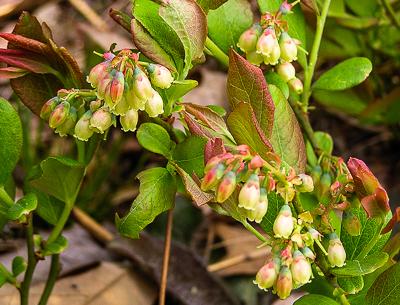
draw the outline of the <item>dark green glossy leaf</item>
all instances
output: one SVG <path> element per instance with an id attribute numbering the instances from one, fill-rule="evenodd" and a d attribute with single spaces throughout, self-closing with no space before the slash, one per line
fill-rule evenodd
<path id="1" fill-rule="evenodd" d="M 13 205 L 8 209 L 7 215 L 10 220 L 17 220 L 24 216 L 28 215 L 28 214 L 36 209 L 38 203 L 36 195 L 33 193 L 31 193 L 26 195 L 20 199 Z"/>
<path id="2" fill-rule="evenodd" d="M 342 288 L 346 293 L 351 294 L 355 294 L 362 290 L 364 286 L 364 281 L 362 276 L 356 276 L 354 277 L 339 277 L 337 278 L 337 282 L 340 288 Z"/>
<path id="3" fill-rule="evenodd" d="M 12 262 L 12 272 L 15 277 L 16 277 L 20 274 L 26 270 L 27 264 L 24 258 L 20 256 L 15 256 Z"/>
<path id="4" fill-rule="evenodd" d="M 399 301 L 400 295 L 400 263 L 397 263 L 383 273 L 376 279 L 374 283 L 368 291 L 365 300 L 367 305 L 397 305 Z"/>
<path id="5" fill-rule="evenodd" d="M 356 115 L 361 113 L 366 107 L 366 102 L 352 90 L 339 91 L 317 90 L 313 90 L 313 97 L 321 104 L 331 109 L 339 110 L 340 111 L 352 115 Z"/>
<path id="6" fill-rule="evenodd" d="M 145 123 L 141 124 L 137 132 L 137 138 L 141 146 L 150 151 L 155 153 L 160 154 L 168 158 L 170 157 L 171 153 L 172 143 L 170 137 L 168 133 L 164 128 L 157 124 L 153 123 Z"/>
<path id="7" fill-rule="evenodd" d="M 58 254 L 62 253 L 68 246 L 68 241 L 64 236 L 60 235 L 55 241 L 49 244 L 46 244 L 41 254 L 44 256 L 50 256 L 48 255 Z"/>
<path id="8" fill-rule="evenodd" d="M 296 301 L 295 301 L 294 305 L 340 305 L 334 299 L 326 297 L 326 296 L 315 294 L 310 294 L 308 295 L 302 296 L 301 298 Z"/>
<path id="9" fill-rule="evenodd" d="M 331 270 L 331 273 L 337 276 L 345 277 L 349 277 L 360 276 L 374 272 L 377 269 L 381 267 L 385 264 L 388 259 L 388 254 L 384 252 L 375 253 L 368 256 L 363 259 L 359 260 L 347 260 L 345 266 L 340 268 L 335 268 Z"/>
<path id="10" fill-rule="evenodd" d="M 204 161 L 204 148 L 207 140 L 201 137 L 197 136 L 190 136 L 180 143 L 176 145 L 175 149 L 173 153 L 173 158 L 175 161 L 183 170 L 191 175 L 194 173 L 199 177 L 203 177 Z"/>

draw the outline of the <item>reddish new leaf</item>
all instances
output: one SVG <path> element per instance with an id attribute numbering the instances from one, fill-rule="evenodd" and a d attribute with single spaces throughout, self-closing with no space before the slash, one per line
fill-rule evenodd
<path id="1" fill-rule="evenodd" d="M 111 8 L 109 12 L 110 17 L 116 22 L 123 28 L 130 33 L 131 33 L 131 20 L 132 18 L 127 14 L 121 11 Z"/>
<path id="2" fill-rule="evenodd" d="M 203 123 L 208 127 L 217 132 L 222 134 L 226 134 L 227 130 L 227 127 L 225 122 L 221 117 L 221 116 L 211 109 L 210 108 L 195 104 L 189 103 L 183 103 L 184 106 L 186 111 L 195 117 L 195 118 Z"/>
<path id="3" fill-rule="evenodd" d="M 207 128 L 201 125 L 189 115 L 186 111 L 182 111 L 183 116 L 189 130 L 193 135 L 201 136 L 201 137 L 209 139 L 214 137 L 208 129 L 207 131 Z"/>
<path id="4" fill-rule="evenodd" d="M 391 219 L 387 224 L 385 227 L 381 232 L 381 234 L 383 234 L 387 233 L 393 229 L 396 223 L 400 223 L 400 207 L 397 207 Z"/>
<path id="5" fill-rule="evenodd" d="M 215 138 L 213 139 L 209 139 L 206 144 L 205 146 L 204 155 L 204 161 L 206 165 L 208 161 L 215 156 L 222 154 L 226 152 L 223 142 L 224 141 L 220 138 Z"/>
<path id="6" fill-rule="evenodd" d="M 275 107 L 271 96 L 269 92 L 268 87 L 261 69 L 251 64 L 245 59 L 231 49 L 229 56 L 229 66 L 227 88 L 229 101 L 233 110 L 242 102 L 250 103 L 253 109 L 260 127 L 263 132 L 268 139 L 271 137 L 273 128 L 274 116 Z"/>
<path id="7" fill-rule="evenodd" d="M 21 77 L 25 75 L 29 72 L 23 69 L 14 67 L 7 67 L 3 68 L 0 68 L 0 78 L 7 79 L 12 79 Z"/>

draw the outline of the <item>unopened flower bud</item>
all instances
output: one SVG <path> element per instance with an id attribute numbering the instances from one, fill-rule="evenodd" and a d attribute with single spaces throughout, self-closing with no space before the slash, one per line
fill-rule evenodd
<path id="1" fill-rule="evenodd" d="M 296 187 L 296 189 L 300 192 L 312 192 L 314 189 L 314 184 L 311 176 L 310 176 L 306 174 L 299 174 L 298 176 L 301 180 L 301 184 Z"/>
<path id="2" fill-rule="evenodd" d="M 256 24 L 250 28 L 243 32 L 239 38 L 237 45 L 243 52 L 248 53 L 254 51 L 256 48 L 257 42 L 259 38 L 261 32 L 261 28 L 260 25 Z"/>
<path id="3" fill-rule="evenodd" d="M 103 105 L 103 101 L 99 99 L 97 99 L 95 100 L 90 102 L 90 103 L 89 107 L 92 112 L 96 111 L 98 109 Z"/>
<path id="4" fill-rule="evenodd" d="M 311 266 L 304 255 L 298 250 L 296 250 L 293 254 L 293 261 L 291 265 L 291 271 L 294 283 L 297 285 L 302 285 L 306 283 L 310 280 L 312 273 Z"/>
<path id="5" fill-rule="evenodd" d="M 152 84 L 157 87 L 163 89 L 169 88 L 174 80 L 170 71 L 165 67 L 161 65 L 157 64 L 149 64 L 147 68 L 150 78 Z"/>
<path id="6" fill-rule="evenodd" d="M 115 55 L 111 52 L 107 52 L 103 54 L 103 58 L 108 62 L 115 58 Z"/>
<path id="7" fill-rule="evenodd" d="M 160 95 L 157 91 L 153 90 L 153 95 L 147 102 L 145 106 L 145 110 L 150 117 L 156 117 L 164 112 L 163 105 L 163 101 Z"/>
<path id="8" fill-rule="evenodd" d="M 102 62 L 93 67 L 90 72 L 87 78 L 87 82 L 89 82 L 92 86 L 93 88 L 97 88 L 102 79 L 108 74 L 109 62 Z"/>
<path id="9" fill-rule="evenodd" d="M 276 292 L 280 299 L 286 299 L 290 294 L 293 287 L 292 280 L 292 276 L 291 272 L 288 267 L 284 265 L 284 266 L 281 267 L 278 277 L 276 285 Z"/>
<path id="10" fill-rule="evenodd" d="M 69 113 L 65 121 L 59 126 L 55 129 L 55 132 L 59 134 L 61 137 L 66 136 L 69 134 L 72 134 L 77 120 L 77 112 L 75 108 L 71 106 L 70 109 Z"/>
<path id="11" fill-rule="evenodd" d="M 107 89 L 113 78 L 111 75 L 112 74 L 107 74 L 104 78 L 100 80 L 98 85 L 96 94 L 99 99 L 104 99 L 106 94 Z"/>
<path id="12" fill-rule="evenodd" d="M 240 191 L 238 199 L 239 203 L 239 207 L 245 208 L 247 210 L 255 210 L 260 198 L 260 191 L 259 178 L 257 174 L 252 174 L 247 181 L 243 186 Z"/>
<path id="13" fill-rule="evenodd" d="M 257 42 L 256 48 L 258 53 L 263 55 L 264 56 L 270 56 L 274 49 L 277 43 L 277 40 L 274 29 L 271 27 L 266 28 L 260 37 Z"/>
<path id="14" fill-rule="evenodd" d="M 284 63 L 280 63 L 277 67 L 277 72 L 285 82 L 287 82 L 294 78 L 295 78 L 295 72 L 296 72 L 294 67 L 291 63 L 287 62 L 282 62 Z"/>
<path id="15" fill-rule="evenodd" d="M 342 224 L 346 231 L 352 236 L 359 236 L 361 232 L 361 223 L 358 217 L 351 212 L 349 211 L 344 211 L 343 216 Z"/>
<path id="16" fill-rule="evenodd" d="M 328 260 L 332 267 L 341 267 L 345 265 L 346 257 L 346 253 L 344 248 L 340 240 L 336 234 L 335 233 L 331 233 L 329 237 L 330 238 L 329 242 L 328 253 Z"/>
<path id="17" fill-rule="evenodd" d="M 308 232 L 313 240 L 320 240 L 322 236 L 322 234 L 318 232 L 318 231 L 311 227 L 308 230 Z"/>
<path id="18" fill-rule="evenodd" d="M 279 11 L 283 14 L 281 15 L 286 15 L 292 13 L 292 9 L 293 5 L 287 2 L 287 0 L 285 0 L 280 6 Z"/>
<path id="19" fill-rule="evenodd" d="M 264 164 L 265 161 L 258 155 L 255 155 L 251 160 L 249 164 L 249 169 L 255 170 L 256 169 L 261 168 Z"/>
<path id="20" fill-rule="evenodd" d="M 94 132 L 92 128 L 90 126 L 90 120 L 92 116 L 92 112 L 89 109 L 88 111 L 84 113 L 82 117 L 80 118 L 75 126 L 74 133 L 74 137 L 82 141 L 86 141 L 92 136 Z"/>
<path id="21" fill-rule="evenodd" d="M 153 91 L 154 91 L 149 80 L 147 76 L 140 68 L 136 67 L 133 74 L 133 89 L 135 93 L 141 100 L 145 100 L 146 101 L 153 97 Z"/>
<path id="22" fill-rule="evenodd" d="M 205 174 L 201 184 L 201 188 L 203 191 L 207 191 L 214 187 L 222 177 L 225 169 L 225 166 L 222 164 L 217 164 Z"/>
<path id="23" fill-rule="evenodd" d="M 122 130 L 126 132 L 128 131 L 132 131 L 132 132 L 136 130 L 136 128 L 138 121 L 138 114 L 137 110 L 131 109 L 127 111 L 125 115 L 120 117 L 120 121 L 122 128 Z"/>
<path id="24" fill-rule="evenodd" d="M 279 44 L 281 53 L 281 57 L 284 61 L 288 62 L 291 62 L 297 59 L 297 46 L 295 41 L 289 36 L 287 32 L 283 32 L 280 37 Z"/>
<path id="25" fill-rule="evenodd" d="M 103 133 L 111 127 L 112 123 L 112 115 L 109 110 L 108 107 L 102 107 L 93 113 L 92 117 L 90 119 L 90 127 L 95 131 L 102 134 Z"/>
<path id="26" fill-rule="evenodd" d="M 256 52 L 258 51 L 253 51 L 246 54 L 246 59 L 252 64 L 258 66 L 263 63 L 264 59 L 264 57 L 260 54 Z"/>
<path id="27" fill-rule="evenodd" d="M 294 79 L 289 80 L 288 84 L 293 91 L 298 94 L 301 94 L 303 91 L 303 84 L 301 80 L 295 77 L 296 78 L 292 78 Z"/>
<path id="28" fill-rule="evenodd" d="M 49 121 L 49 126 L 52 128 L 56 128 L 62 124 L 66 120 L 70 110 L 70 106 L 69 102 L 65 101 L 63 101 L 63 102 L 56 106 L 52 113 L 50 114 Z"/>
<path id="29" fill-rule="evenodd" d="M 278 43 L 276 39 L 275 42 L 275 43 L 270 54 L 264 56 L 264 63 L 268 65 L 274 65 L 278 64 L 280 57 L 280 48 Z"/>
<path id="30" fill-rule="evenodd" d="M 216 193 L 216 202 L 221 203 L 227 200 L 232 194 L 235 190 L 236 186 L 236 176 L 234 172 L 230 171 L 225 174 L 220 183 L 218 186 Z"/>
<path id="31" fill-rule="evenodd" d="M 256 279 L 252 282 L 255 284 L 261 289 L 265 290 L 272 287 L 274 284 L 278 276 L 279 262 L 279 260 L 275 259 L 273 259 L 262 266 L 256 275 Z"/>
<path id="32" fill-rule="evenodd" d="M 51 114 L 60 102 L 60 101 L 57 95 L 49 100 L 43 105 L 41 109 L 40 116 L 43 120 L 49 120 Z"/>
<path id="33" fill-rule="evenodd" d="M 314 261 L 316 257 L 314 252 L 308 247 L 307 246 L 303 248 L 302 247 L 301 251 L 305 257 L 313 261 Z"/>
<path id="34" fill-rule="evenodd" d="M 289 238 L 294 228 L 294 221 L 292 215 L 292 213 L 290 207 L 286 204 L 282 206 L 278 215 L 274 222 L 273 229 L 275 236 L 287 239 Z"/>
<path id="35" fill-rule="evenodd" d="M 104 97 L 105 102 L 106 102 L 110 109 L 114 109 L 116 106 L 121 100 L 122 99 L 125 85 L 124 76 L 122 72 L 121 71 L 117 71 L 110 83 L 108 85 L 105 92 Z"/>
<path id="36" fill-rule="evenodd" d="M 251 221 L 255 221 L 256 223 L 260 223 L 267 212 L 268 208 L 268 199 L 267 192 L 265 188 L 261 188 L 260 191 L 260 198 L 258 203 L 256 206 L 255 210 L 248 210 L 247 214 L 247 218 Z"/>
<path id="37" fill-rule="evenodd" d="M 121 100 L 116 104 L 114 108 L 110 110 L 113 114 L 117 115 L 121 115 L 121 116 L 125 115 L 127 111 L 131 108 L 125 96 L 123 96 Z"/>

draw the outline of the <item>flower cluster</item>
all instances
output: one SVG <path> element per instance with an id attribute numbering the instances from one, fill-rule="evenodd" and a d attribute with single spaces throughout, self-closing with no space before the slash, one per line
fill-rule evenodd
<path id="1" fill-rule="evenodd" d="M 173 82 L 173 78 L 169 70 L 162 65 L 143 62 L 139 62 L 138 54 L 128 50 L 122 50 L 116 55 L 110 52 L 103 54 L 104 61 L 92 68 L 87 79 L 95 90 L 60 90 L 57 95 L 44 104 L 41 111 L 41 118 L 49 121 L 49 126 L 62 136 L 70 134 L 83 141 L 87 141 L 94 133 L 105 133 L 112 125 L 116 125 L 117 115 L 123 131 L 135 131 L 138 121 L 139 111 L 144 111 L 151 117 L 156 117 L 164 112 L 163 100 L 159 93 L 154 87 L 161 89 L 169 88 Z"/>
<path id="2" fill-rule="evenodd" d="M 269 12 L 262 15 L 260 22 L 254 24 L 241 35 L 237 45 L 246 55 L 247 60 L 251 63 L 258 66 L 262 64 L 274 66 L 275 70 L 292 89 L 296 94 L 301 94 L 303 90 L 303 85 L 300 79 L 295 76 L 295 68 L 292 62 L 297 60 L 298 46 L 300 42 L 289 35 L 287 31 L 287 23 L 280 16 L 291 13 L 292 5 L 285 1 L 275 15 Z"/>

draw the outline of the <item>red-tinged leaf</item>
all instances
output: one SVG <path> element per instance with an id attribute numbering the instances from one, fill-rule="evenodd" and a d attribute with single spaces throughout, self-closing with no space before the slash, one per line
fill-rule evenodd
<path id="1" fill-rule="evenodd" d="M 354 180 L 355 190 L 357 194 L 360 198 L 370 195 L 374 194 L 376 189 L 381 185 L 378 180 L 363 161 L 356 158 L 350 158 L 347 163 L 348 168 Z"/>
<path id="2" fill-rule="evenodd" d="M 127 14 L 121 11 L 111 8 L 109 12 L 110 17 L 116 22 L 123 28 L 130 33 L 131 33 L 131 20 L 132 18 Z"/>
<path id="3" fill-rule="evenodd" d="M 249 146 L 254 152 L 258 153 L 261 157 L 266 158 L 268 152 L 272 151 L 272 147 L 261 128 L 256 118 L 256 116 L 250 104 L 242 102 L 242 103 L 237 104 L 234 110 L 229 116 L 227 120 L 228 125 L 231 132 L 237 143 L 238 144 L 245 144 Z"/>
<path id="4" fill-rule="evenodd" d="M 179 166 L 175 164 L 175 167 L 182 180 L 183 183 L 188 194 L 191 198 L 196 204 L 197 206 L 201 206 L 213 200 L 214 196 L 211 194 L 203 192 L 190 175 L 180 167 Z"/>
<path id="5" fill-rule="evenodd" d="M 164 50 L 158 43 L 156 40 L 154 40 L 144 27 L 136 20 L 132 18 L 131 25 L 131 31 L 134 43 L 137 48 L 147 57 L 153 61 L 162 65 L 174 72 L 176 72 L 176 68 L 171 57 Z"/>
<path id="6" fill-rule="evenodd" d="M 25 11 L 20 15 L 18 22 L 17 22 L 13 31 L 14 34 L 18 34 L 28 38 L 34 39 L 46 44 L 49 42 L 48 41 L 38 20 L 29 13 Z"/>
<path id="7" fill-rule="evenodd" d="M 249 103 L 254 111 L 258 123 L 265 136 L 269 139 L 272 135 L 275 107 L 271 96 L 269 92 L 268 87 L 261 69 L 251 64 L 233 50 L 231 50 L 229 56 L 229 67 L 227 84 L 228 98 L 233 110 L 242 102 Z"/>
<path id="8" fill-rule="evenodd" d="M 362 205 L 366 212 L 369 218 L 380 218 L 384 219 L 387 213 L 390 211 L 389 200 L 388 196 L 386 192 L 383 188 L 384 187 L 379 186 L 375 191 L 375 193 L 364 197 L 360 200 Z"/>
<path id="9" fill-rule="evenodd" d="M 381 232 L 381 234 L 383 234 L 387 233 L 393 229 L 396 223 L 400 223 L 400 207 L 397 207 L 391 219 L 387 224 L 385 227 Z"/>
<path id="10" fill-rule="evenodd" d="M 223 142 L 224 141 L 220 138 L 216 138 L 212 139 L 209 139 L 206 144 L 205 146 L 204 155 L 204 162 L 206 165 L 208 161 L 215 156 L 222 154 L 226 152 Z"/>
<path id="11" fill-rule="evenodd" d="M 71 78 L 73 83 L 72 86 L 75 87 L 81 88 L 83 87 L 85 83 L 83 74 L 79 67 L 78 63 L 76 61 L 66 48 L 62 47 L 58 47 L 58 52 L 61 57 L 69 72 L 70 78 Z"/>
<path id="12" fill-rule="evenodd" d="M 201 136 L 201 137 L 209 139 L 214 137 L 208 129 L 201 125 L 189 115 L 186 111 L 182 111 L 183 116 L 189 130 L 193 135 Z"/>
<path id="13" fill-rule="evenodd" d="M 189 103 L 183 103 L 184 106 L 186 111 L 192 115 L 197 119 L 213 130 L 222 134 L 226 134 L 227 132 L 227 127 L 225 122 L 220 115 L 219 115 L 214 111 L 210 108 L 195 104 Z"/>
<path id="14" fill-rule="evenodd" d="M 22 77 L 10 80 L 11 85 L 14 91 L 19 97 L 26 106 L 34 113 L 39 116 L 43 104 L 52 97 L 54 96 L 59 89 L 63 88 L 63 84 L 54 76 L 49 74 L 44 75 L 42 74 L 28 74 Z"/>
<path id="15" fill-rule="evenodd" d="M 19 35 L 11 33 L 0 33 L 0 37 L 8 41 L 12 46 L 28 50 L 32 52 L 38 53 L 42 55 L 49 55 L 50 51 L 51 51 L 48 45 L 37 40 L 28 38 L 21 35 Z"/>
<path id="16" fill-rule="evenodd" d="M 28 71 L 20 68 L 12 67 L 7 67 L 3 68 L 0 68 L 0 78 L 7 79 L 12 79 L 21 77 L 29 73 Z"/>

